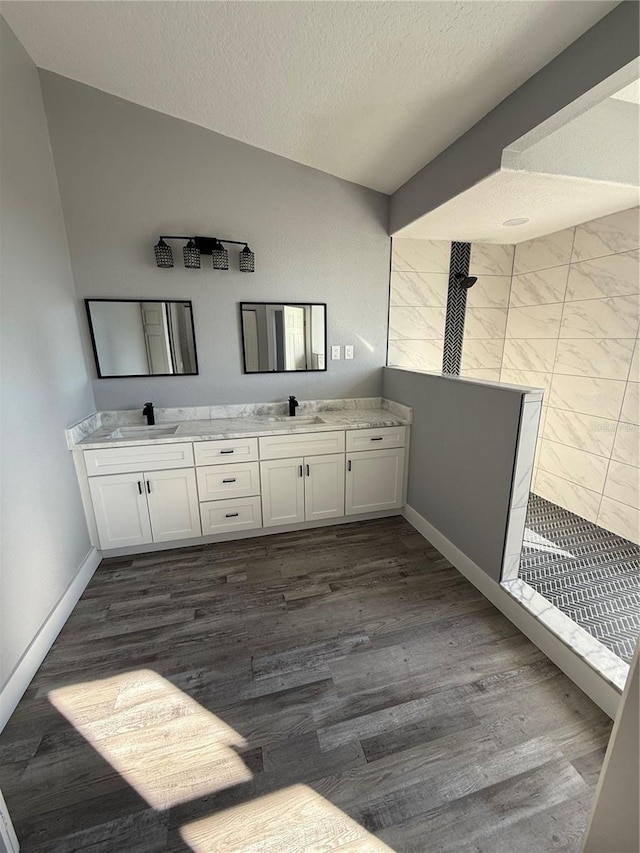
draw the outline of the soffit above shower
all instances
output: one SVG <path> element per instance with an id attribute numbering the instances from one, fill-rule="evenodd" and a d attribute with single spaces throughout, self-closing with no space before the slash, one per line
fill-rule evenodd
<path id="1" fill-rule="evenodd" d="M 636 206 L 640 203 L 640 106 L 638 102 L 640 63 L 636 61 L 520 139 L 503 152 L 501 169 L 399 231 L 396 236 L 419 238 L 505 243 L 519 243 Z M 515 227 L 505 226 L 504 221 L 522 217 L 529 221 Z"/>
<path id="2" fill-rule="evenodd" d="M 406 2 L 153 2 L 122 2 L 115 3 L 67 2 L 4 2 L 2 13 L 39 67 L 359 184 L 391 193 L 617 5 L 603 0 L 588 2 Z"/>

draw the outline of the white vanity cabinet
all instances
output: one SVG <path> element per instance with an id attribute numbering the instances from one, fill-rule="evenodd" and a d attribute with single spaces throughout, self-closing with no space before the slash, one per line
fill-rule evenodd
<path id="1" fill-rule="evenodd" d="M 352 515 L 399 508 L 404 504 L 406 426 L 347 431 L 346 447 L 347 455 L 345 514 Z"/>
<path id="2" fill-rule="evenodd" d="M 263 522 L 265 527 L 340 517 L 344 515 L 345 458 L 343 452 L 335 454 L 267 460 L 261 463 Z"/>
<path id="3" fill-rule="evenodd" d="M 259 446 L 262 492 L 263 522 L 264 527 L 340 517 L 344 515 L 345 431 L 324 432 L 264 436 L 259 439 Z"/>
<path id="4" fill-rule="evenodd" d="M 101 550 L 134 549 L 150 544 L 221 535 L 228 539 L 263 528 L 297 528 L 351 516 L 370 517 L 402 507 L 405 500 L 406 426 L 376 428 L 323 430 L 295 433 L 278 433 L 234 439 L 223 438 L 189 442 L 165 442 L 86 449 L 83 453 L 91 507 Z"/>
<path id="5" fill-rule="evenodd" d="M 152 542 L 166 542 L 201 536 L 201 529 L 192 444 L 161 444 L 129 446 L 119 448 L 108 448 L 86 451 L 84 455 L 100 546 L 103 550 L 148 544 Z"/>
<path id="6" fill-rule="evenodd" d="M 262 527 L 260 494 L 261 490 L 258 457 L 258 439 L 254 437 L 240 439 L 220 439 L 203 441 L 195 444 L 194 449 L 202 529 L 203 535 L 207 535 L 254 529 Z"/>

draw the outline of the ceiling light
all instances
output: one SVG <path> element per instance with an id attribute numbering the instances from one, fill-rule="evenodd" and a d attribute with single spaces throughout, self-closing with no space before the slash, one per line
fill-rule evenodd
<path id="1" fill-rule="evenodd" d="M 523 217 L 508 219 L 501 224 L 508 227 L 515 226 L 519 226 L 528 223 L 530 219 Z"/>

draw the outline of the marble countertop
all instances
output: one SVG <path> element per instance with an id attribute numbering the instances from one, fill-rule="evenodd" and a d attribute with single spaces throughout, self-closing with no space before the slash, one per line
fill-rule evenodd
<path id="1" fill-rule="evenodd" d="M 410 416 L 403 416 L 382 408 L 353 408 L 334 411 L 319 411 L 308 414 L 318 419 L 317 423 L 304 422 L 305 413 L 298 418 L 274 421 L 271 417 L 252 415 L 237 417 L 184 420 L 177 423 L 161 422 L 156 425 L 160 428 L 177 426 L 175 432 L 169 435 L 152 435 L 119 437 L 127 427 L 109 426 L 99 428 L 75 444 L 77 448 L 84 450 L 101 448 L 131 446 L 153 443 L 174 443 L 188 441 L 200 441 L 298 433 L 322 432 L 340 429 L 360 429 L 406 425 L 410 423 Z"/>

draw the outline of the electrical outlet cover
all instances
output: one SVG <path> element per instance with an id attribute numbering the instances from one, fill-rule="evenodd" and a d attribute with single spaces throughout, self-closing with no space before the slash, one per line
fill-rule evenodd
<path id="1" fill-rule="evenodd" d="M 353 359 L 354 357 L 354 349 L 353 345 L 345 345 L 345 359 Z"/>
<path id="2" fill-rule="evenodd" d="M 337 346 L 332 346 L 331 349 L 331 356 L 332 360 L 339 360 L 341 357 L 341 351 L 340 353 L 341 348 L 338 344 Z"/>

